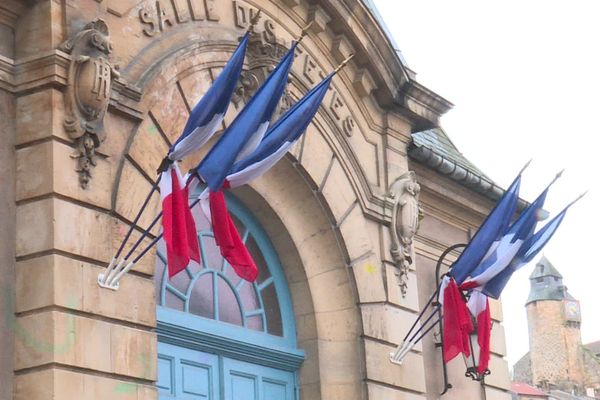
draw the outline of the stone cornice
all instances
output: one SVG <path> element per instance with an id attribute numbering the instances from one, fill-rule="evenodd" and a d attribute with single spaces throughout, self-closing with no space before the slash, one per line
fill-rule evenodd
<path id="1" fill-rule="evenodd" d="M 321 3 L 328 12 L 337 16 L 332 18 L 328 25 L 336 33 L 343 33 L 350 41 L 358 56 L 354 60 L 359 66 L 368 68 L 375 82 L 377 88 L 374 92 L 375 97 L 381 106 L 395 108 L 399 106 L 402 112 L 414 120 L 419 128 L 438 126 L 441 115 L 451 109 L 453 104 L 416 81 L 414 72 L 404 65 L 387 35 L 372 14 L 361 0 L 346 0 L 342 1 L 329 1 Z M 371 60 L 382 60 L 377 63 Z"/>

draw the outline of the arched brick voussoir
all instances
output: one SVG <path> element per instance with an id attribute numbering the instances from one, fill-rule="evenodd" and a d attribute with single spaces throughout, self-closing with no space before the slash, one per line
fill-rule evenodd
<path id="1" fill-rule="evenodd" d="M 288 159 L 284 159 L 262 177 L 253 182 L 252 189 L 240 188 L 235 193 L 253 190 L 261 196 L 284 227 L 290 243 L 283 247 L 276 245 L 290 285 L 295 311 L 302 313 L 296 315 L 299 333 L 303 331 L 301 324 L 315 324 L 316 338 L 310 338 L 304 333 L 299 335 L 311 350 L 310 355 L 318 357 L 320 390 L 323 398 L 328 398 L 322 393 L 333 393 L 335 387 L 346 386 L 354 389 L 348 391 L 348 399 L 363 399 L 360 385 L 364 369 L 364 358 L 361 348 L 362 324 L 355 294 L 354 279 L 347 266 L 345 251 L 336 237 L 329 205 L 323 203 L 323 197 L 315 194 L 306 179 Z M 289 253 L 296 253 L 299 259 L 294 270 L 290 271 L 288 257 Z M 293 293 L 299 288 L 303 288 L 310 301 Z M 269 220 L 263 220 L 263 224 L 273 238 Z M 314 358 L 306 362 L 315 366 Z M 318 354 L 314 353 L 315 340 Z"/>

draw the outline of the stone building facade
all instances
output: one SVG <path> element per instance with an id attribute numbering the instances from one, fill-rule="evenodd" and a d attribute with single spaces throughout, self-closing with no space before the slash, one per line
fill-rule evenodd
<path id="1" fill-rule="evenodd" d="M 353 399 L 437 399 L 442 388 L 439 350 L 431 337 L 411 351 L 401 366 L 389 362 L 389 353 L 398 345 L 436 285 L 434 274 L 437 259 L 448 246 L 467 241 L 502 191 L 459 154 L 439 125 L 439 118 L 452 104 L 419 83 L 387 35 L 371 2 L 354 0 L 144 0 L 48 0 L 30 1 L 4 0 L 0 2 L 0 141 L 0 222 L 0 284 L 3 296 L 0 306 L 0 399 L 22 400 L 55 399 L 154 399 L 184 390 L 189 398 L 235 398 L 229 388 L 250 398 Z M 275 318 L 282 331 L 249 332 L 250 322 L 234 327 L 216 317 L 193 316 L 193 299 L 184 294 L 187 313 L 172 310 L 166 291 L 177 292 L 155 274 L 160 254 L 147 254 L 114 292 L 96 284 L 155 179 L 156 168 L 185 123 L 190 110 L 222 68 L 257 10 L 263 11 L 248 53 L 245 71 L 225 121 L 226 126 L 293 39 L 311 21 L 309 32 L 299 47 L 283 108 L 298 98 L 351 53 L 357 55 L 337 77 L 303 140 L 272 170 L 251 185 L 234 191 L 229 199 L 239 206 L 239 218 L 252 235 L 276 284 Z M 448 365 L 452 388 L 444 399 L 508 399 L 509 381 L 500 303 L 493 302 L 492 372 L 483 385 L 465 379 L 461 359 Z M 416 178 L 423 218 L 412 242 L 392 243 L 395 181 Z M 159 207 L 157 194 L 138 224 L 140 229 L 148 225 Z M 259 314 L 267 324 L 265 305 L 258 314 L 243 314 L 244 322 Z M 181 169 L 191 168 L 203 155 L 184 161 Z M 222 276 L 213 270 L 213 291 Z M 236 293 L 244 287 L 228 286 Z M 256 391 L 243 389 L 257 384 Z M 252 296 L 269 286 L 265 283 Z"/>
<path id="2" fill-rule="evenodd" d="M 584 346 L 581 339 L 581 315 L 579 302 L 569 294 L 560 274 L 547 258 L 541 257 L 530 277 L 531 289 L 526 305 L 528 322 L 530 351 L 515 364 L 513 381 L 532 384 L 547 391 L 558 390 L 579 395 L 599 396 L 598 387 L 600 362 L 597 354 L 600 350 L 595 342 Z"/>

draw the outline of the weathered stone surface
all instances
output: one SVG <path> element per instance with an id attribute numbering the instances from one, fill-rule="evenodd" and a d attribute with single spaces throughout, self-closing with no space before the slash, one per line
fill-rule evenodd
<path id="1" fill-rule="evenodd" d="M 355 260 L 364 258 L 367 254 L 374 254 L 375 248 L 372 239 L 377 239 L 369 237 L 369 233 L 366 227 L 369 223 L 365 218 L 359 205 L 355 204 L 350 206 L 345 212 L 343 218 L 340 222 L 339 230 L 345 244 L 345 247 L 351 262 Z M 371 260 L 372 264 L 378 260 Z"/>
<path id="2" fill-rule="evenodd" d="M 374 254 L 367 258 L 359 261 L 354 264 L 352 268 L 359 298 L 361 303 L 376 302 L 381 302 L 386 300 L 386 293 L 384 285 L 384 274 L 383 269 L 385 268 Z"/>
<path id="3" fill-rule="evenodd" d="M 367 378 L 371 379 L 391 385 L 404 387 L 415 392 L 425 392 L 425 369 L 422 357 L 415 353 L 408 353 L 404 360 L 402 365 L 398 365 L 394 364 L 389 361 L 389 353 L 393 351 L 393 347 L 384 345 L 365 338 L 366 367 L 367 371 Z"/>
<path id="4" fill-rule="evenodd" d="M 58 311 L 43 311 L 38 313 L 16 318 L 15 327 L 18 334 L 15 349 L 15 366 L 16 370 L 34 367 L 53 362 L 144 379 L 156 380 L 156 335 L 150 332 Z"/>
<path id="5" fill-rule="evenodd" d="M 336 268 L 308 278 L 309 285 L 313 298 L 315 312 L 320 312 L 337 311 L 355 307 L 356 299 L 353 298 L 349 271 L 341 268 Z"/>
<path id="6" fill-rule="evenodd" d="M 49 255 L 17 262 L 16 293 L 16 300 L 15 307 L 17 312 L 24 312 L 55 305 L 66 308 L 73 309 L 114 319 L 119 319 L 146 326 L 154 327 L 156 318 L 153 281 L 130 274 L 124 277 L 120 283 L 120 291 L 111 291 L 101 288 L 97 283 L 97 277 L 104 269 L 94 265 L 58 255 Z"/>
<path id="7" fill-rule="evenodd" d="M 328 169 L 330 161 L 333 155 L 332 151 L 320 132 L 311 125 L 308 128 L 303 138 L 298 144 L 294 152 L 294 154 L 303 167 L 307 172 L 313 182 L 314 187 L 319 187 L 323 181 Z"/>
<path id="8" fill-rule="evenodd" d="M 129 221 L 133 221 L 151 190 L 153 185 L 141 174 L 139 170 L 129 162 L 125 162 L 120 179 L 115 208 L 116 212 Z M 145 230 L 161 210 L 160 203 L 160 195 L 158 191 L 154 191 L 151 199 L 138 222 L 138 226 Z M 151 232 L 157 235 L 160 225 L 160 220 Z"/>
<path id="9" fill-rule="evenodd" d="M 49 137 L 54 136 L 65 139 L 70 141 L 63 127 L 64 110 L 64 106 L 62 94 L 58 90 L 52 89 L 48 89 L 17 98 L 16 117 L 16 144 L 22 144 Z"/>
<path id="10" fill-rule="evenodd" d="M 16 190 L 17 196 L 17 200 L 22 200 L 46 194 L 52 192 L 53 186 L 53 143 L 49 141 L 17 150 L 16 154 L 17 170 Z"/>
<path id="11" fill-rule="evenodd" d="M 396 305 L 415 311 L 419 311 L 420 309 L 418 293 L 418 286 L 420 282 L 417 281 L 417 277 L 415 273 L 409 271 L 408 276 L 408 286 L 406 296 L 402 296 L 400 288 L 398 285 L 398 280 L 395 274 L 397 269 L 393 266 L 385 263 L 386 273 L 388 297 L 388 301 Z"/>
<path id="12" fill-rule="evenodd" d="M 29 56 L 34 56 L 55 48 L 60 44 L 64 37 L 62 21 L 62 8 L 60 4 L 53 2 L 43 2 L 32 5 L 19 22 L 15 34 L 15 40 L 16 58 L 21 58 Z"/>
<path id="13" fill-rule="evenodd" d="M 152 400 L 157 398 L 156 388 L 146 385 L 124 381 L 119 379 L 94 375 L 94 376 L 68 370 L 51 368 L 38 371 L 16 376 L 15 400 L 50 400 L 58 398 L 63 400 L 98 399 L 112 399 L 117 398 L 127 400 Z"/>
<path id="14" fill-rule="evenodd" d="M 506 356 L 506 340 L 504 327 L 498 322 L 494 322 L 492 325 L 492 331 L 491 335 L 490 348 L 491 352 L 501 356 Z"/>
<path id="15" fill-rule="evenodd" d="M 376 383 L 369 382 L 367 384 L 369 396 L 369 400 L 424 400 L 427 398 L 421 395 L 392 388 L 376 384 Z"/>
<path id="16" fill-rule="evenodd" d="M 129 150 L 129 154 L 138 166 L 140 166 L 147 176 L 155 178 L 157 169 L 161 162 L 167 154 L 169 149 L 169 145 L 160 133 L 156 125 L 150 118 L 146 118 L 140 125 L 133 137 L 133 141 Z"/>
<path id="17" fill-rule="evenodd" d="M 326 341 L 328 340 L 319 341 L 319 367 L 321 371 L 321 382 L 327 385 L 339 384 L 354 385 L 358 382 L 359 376 L 355 366 L 359 360 L 360 355 L 356 348 L 359 344 L 358 339 L 347 341 Z"/>
<path id="18" fill-rule="evenodd" d="M 333 164 L 324 186 L 322 193 L 326 200 L 328 206 L 333 214 L 335 221 L 339 222 L 346 211 L 348 210 L 352 203 L 356 201 L 356 196 L 348 179 L 345 172 L 337 159 Z"/>
<path id="19" fill-rule="evenodd" d="M 318 335 L 319 340 L 350 340 L 354 339 L 360 335 L 362 331 L 357 317 L 358 311 L 354 308 L 350 308 L 344 310 L 325 312 L 319 312 L 315 313 Z"/>
<path id="20" fill-rule="evenodd" d="M 404 337 L 417 318 L 417 314 L 386 304 L 367 304 L 361 306 L 361 310 L 364 335 L 398 345 L 402 343 Z M 422 351 L 421 341 L 414 348 L 415 351 Z M 415 327 L 418 329 L 420 324 Z"/>
<path id="21" fill-rule="evenodd" d="M 510 378 L 508 372 L 508 365 L 505 359 L 499 357 L 492 354 L 490 358 L 489 369 L 494 372 L 486 377 L 486 383 L 487 385 L 506 390 L 510 390 Z"/>
<path id="22" fill-rule="evenodd" d="M 16 255 L 21 256 L 50 249 L 53 245 L 54 237 L 54 227 L 53 218 L 54 216 L 53 199 L 44 199 L 37 201 L 24 204 L 17 207 L 16 216 L 17 235 L 16 236 Z"/>

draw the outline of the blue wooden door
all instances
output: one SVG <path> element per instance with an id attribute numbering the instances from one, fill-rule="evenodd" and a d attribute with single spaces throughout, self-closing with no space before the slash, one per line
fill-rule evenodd
<path id="1" fill-rule="evenodd" d="M 158 380 L 157 385 L 161 400 L 173 399 L 182 400 L 295 400 L 295 378 L 294 373 L 219 356 L 212 354 L 163 343 L 159 343 L 158 352 Z"/>
<path id="2" fill-rule="evenodd" d="M 223 391 L 225 400 L 294 400 L 295 396 L 294 374 L 290 372 L 262 366 L 236 360 L 223 358 Z"/>
<path id="3" fill-rule="evenodd" d="M 213 354 L 196 351 L 164 343 L 158 343 L 158 380 L 157 385 L 160 395 L 160 399 L 195 400 L 221 400 L 219 380 L 220 374 L 219 357 Z"/>

